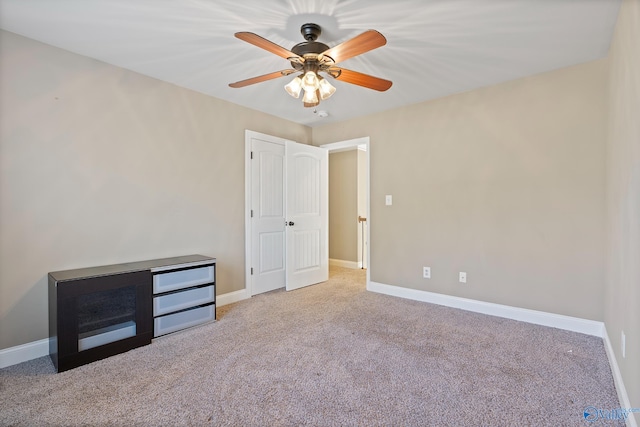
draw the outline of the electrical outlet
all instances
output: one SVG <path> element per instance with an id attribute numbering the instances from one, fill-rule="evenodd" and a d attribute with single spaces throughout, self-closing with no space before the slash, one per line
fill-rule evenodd
<path id="1" fill-rule="evenodd" d="M 624 331 L 621 331 L 621 353 L 623 358 L 627 357 L 626 356 L 626 337 Z"/>
<path id="2" fill-rule="evenodd" d="M 427 266 L 423 267 L 423 278 L 430 279 L 431 277 L 430 267 L 425 267 Z"/>
<path id="3" fill-rule="evenodd" d="M 462 283 L 466 283 L 467 279 L 467 277 L 466 272 L 459 272 L 459 282 Z"/>

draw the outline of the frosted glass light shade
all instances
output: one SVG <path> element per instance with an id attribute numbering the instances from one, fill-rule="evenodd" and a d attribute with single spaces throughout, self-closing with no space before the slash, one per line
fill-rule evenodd
<path id="1" fill-rule="evenodd" d="M 317 105 L 319 102 L 316 90 L 310 91 L 305 90 L 305 93 L 303 98 L 303 102 L 306 104 L 313 104 Z"/>
<path id="2" fill-rule="evenodd" d="M 295 98 L 299 98 L 302 87 L 302 79 L 299 77 L 295 77 L 291 82 L 284 86 L 286 91 L 293 97 Z"/>
<path id="3" fill-rule="evenodd" d="M 319 86 L 320 98 L 323 100 L 325 100 L 335 93 L 336 89 L 336 88 L 331 85 L 326 79 L 322 78 L 321 78 L 319 82 Z"/>
<path id="4" fill-rule="evenodd" d="M 318 77 L 316 73 L 312 71 L 307 71 L 302 79 L 302 86 L 305 91 L 305 93 L 317 90 L 319 87 Z"/>

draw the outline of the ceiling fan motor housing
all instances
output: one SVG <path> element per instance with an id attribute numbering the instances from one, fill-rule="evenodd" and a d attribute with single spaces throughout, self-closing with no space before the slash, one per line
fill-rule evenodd
<path id="1" fill-rule="evenodd" d="M 310 42 L 303 42 L 296 45 L 291 49 L 292 52 L 302 57 L 303 57 L 307 54 L 315 54 L 317 55 L 329 49 L 327 45 L 320 42 L 312 41 Z"/>
<path id="2" fill-rule="evenodd" d="M 321 29 L 319 25 L 311 23 L 309 23 L 302 25 L 301 32 L 306 41 L 296 44 L 290 51 L 305 59 L 305 63 L 303 64 L 296 61 L 291 61 L 291 65 L 298 71 L 306 71 L 309 69 L 313 69 L 317 70 L 320 65 L 318 59 L 318 55 L 328 50 L 330 48 L 326 44 L 315 41 L 321 33 Z"/>

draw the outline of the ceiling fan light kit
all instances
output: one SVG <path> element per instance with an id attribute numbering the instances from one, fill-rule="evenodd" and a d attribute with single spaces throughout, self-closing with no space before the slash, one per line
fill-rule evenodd
<path id="1" fill-rule="evenodd" d="M 290 62 L 292 68 L 228 84 L 233 88 L 238 88 L 300 72 L 293 80 L 284 86 L 287 93 L 297 99 L 304 90 L 303 105 L 307 107 L 316 107 L 321 100 L 326 100 L 336 92 L 336 88 L 326 79 L 318 74 L 322 72 L 337 80 L 384 92 L 392 86 L 391 81 L 338 67 L 337 63 L 382 46 L 386 44 L 386 40 L 383 35 L 374 30 L 369 30 L 332 48 L 316 40 L 321 33 L 321 28 L 316 24 L 308 23 L 301 26 L 301 32 L 306 41 L 295 45 L 290 51 L 263 38 L 253 33 L 243 32 L 236 33 L 235 37 L 282 57 Z"/>
<path id="2" fill-rule="evenodd" d="M 326 79 L 317 75 L 317 72 L 312 71 L 308 71 L 302 76 L 304 77 L 297 76 L 289 83 L 285 85 L 285 89 L 293 98 L 299 98 L 301 91 L 304 90 L 303 104 L 307 107 L 315 106 L 319 104 L 318 98 L 322 100 L 327 99 L 336 92 L 336 88 L 329 83 Z"/>

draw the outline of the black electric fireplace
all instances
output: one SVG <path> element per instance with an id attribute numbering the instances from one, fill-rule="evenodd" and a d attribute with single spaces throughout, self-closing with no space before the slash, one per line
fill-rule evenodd
<path id="1" fill-rule="evenodd" d="M 50 355 L 56 369 L 60 372 L 141 346 L 149 344 L 153 336 L 152 309 L 152 277 L 150 271 L 113 271 L 115 266 L 84 269 L 49 273 L 49 307 Z"/>

